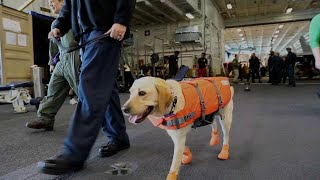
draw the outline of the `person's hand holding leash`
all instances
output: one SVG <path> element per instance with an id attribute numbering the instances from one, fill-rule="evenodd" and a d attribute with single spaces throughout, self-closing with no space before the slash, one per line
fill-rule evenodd
<path id="1" fill-rule="evenodd" d="M 48 39 L 51 39 L 52 37 L 59 38 L 61 36 L 60 31 L 59 29 L 55 28 L 51 30 L 48 35 Z"/>
<path id="2" fill-rule="evenodd" d="M 112 24 L 114 25 L 105 33 L 107 34 L 109 33 L 111 38 L 115 39 L 119 41 L 122 41 L 126 32 L 127 28 L 126 26 L 116 23 Z"/>
<path id="3" fill-rule="evenodd" d="M 52 74 L 55 67 L 55 65 L 50 65 L 50 73 Z"/>

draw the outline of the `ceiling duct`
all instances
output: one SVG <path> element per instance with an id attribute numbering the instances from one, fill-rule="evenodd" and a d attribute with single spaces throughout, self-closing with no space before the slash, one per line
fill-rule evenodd
<path id="1" fill-rule="evenodd" d="M 199 26 L 194 26 L 192 27 L 185 27 L 177 29 L 175 35 L 175 40 L 176 42 L 185 43 L 196 42 L 200 42 L 202 37 L 202 34 L 200 30 Z"/>

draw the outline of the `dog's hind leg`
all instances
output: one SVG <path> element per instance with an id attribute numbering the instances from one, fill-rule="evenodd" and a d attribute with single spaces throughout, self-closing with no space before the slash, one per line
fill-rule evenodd
<path id="1" fill-rule="evenodd" d="M 233 105 L 233 100 L 231 99 L 229 103 L 224 107 L 224 117 L 223 119 L 219 118 L 219 120 L 223 133 L 223 146 L 221 151 L 219 155 L 218 156 L 219 159 L 223 160 L 227 160 L 229 157 L 229 134 L 231 126 L 232 121 Z"/>
<path id="2" fill-rule="evenodd" d="M 167 177 L 167 180 L 176 180 L 178 175 L 183 158 L 183 154 L 185 149 L 186 136 L 188 132 L 190 129 L 190 127 L 189 126 L 184 128 L 175 130 L 169 130 L 167 131 L 174 143 L 174 153 L 172 163 L 170 169 L 170 171 Z"/>
<path id="3" fill-rule="evenodd" d="M 211 125 L 212 129 L 210 142 L 210 146 L 214 146 L 218 144 L 219 144 L 219 140 L 218 127 L 216 121 L 216 119 L 213 119 L 213 121 Z"/>

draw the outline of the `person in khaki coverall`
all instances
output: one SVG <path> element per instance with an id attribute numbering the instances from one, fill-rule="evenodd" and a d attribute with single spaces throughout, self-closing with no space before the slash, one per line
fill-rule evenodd
<path id="1" fill-rule="evenodd" d="M 63 104 L 69 94 L 70 86 L 77 96 L 78 92 L 79 75 L 78 71 L 80 64 L 80 56 L 79 51 L 75 51 L 70 53 L 65 53 L 60 49 L 50 40 L 49 49 L 49 53 L 50 61 L 49 59 L 50 71 L 52 74 L 48 87 L 48 93 L 41 102 L 37 114 L 39 119 L 29 122 L 25 125 L 29 128 L 36 129 L 44 129 L 49 131 L 53 130 L 54 123 L 55 117 L 57 113 Z M 72 31 L 71 30 L 61 38 L 61 44 L 65 47 L 75 47 L 79 45 L 74 39 Z M 50 7 L 54 13 L 59 14 L 60 11 L 64 2 L 63 0 L 49 0 Z M 60 55 L 59 57 L 60 61 L 55 65 L 54 60 L 54 56 L 60 51 Z M 56 22 L 54 21 L 52 25 Z"/>

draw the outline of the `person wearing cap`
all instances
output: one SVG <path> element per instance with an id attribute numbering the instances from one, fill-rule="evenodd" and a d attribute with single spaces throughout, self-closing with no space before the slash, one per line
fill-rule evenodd
<path id="1" fill-rule="evenodd" d="M 131 35 L 129 28 L 135 7 L 136 0 L 77 0 L 65 0 L 55 24 L 48 37 L 61 37 L 71 29 L 76 41 L 82 44 L 87 42 L 91 42 L 81 49 L 81 71 L 79 77 L 79 83 L 78 90 L 79 100 L 72 117 L 67 136 L 64 142 L 62 153 L 55 157 L 44 160 L 38 163 L 39 170 L 43 173 L 54 175 L 62 175 L 78 171 L 85 167 L 85 163 L 100 131 L 101 127 L 104 133 L 108 138 L 107 144 L 99 148 L 99 153 L 100 157 L 109 157 L 123 150 L 130 148 L 129 138 L 126 129 L 125 120 L 121 108 L 118 86 L 117 85 L 117 72 L 119 64 L 120 55 L 123 40 Z M 104 35 L 109 33 L 109 37 L 97 40 L 95 39 Z"/>
<path id="2" fill-rule="evenodd" d="M 315 58 L 315 67 L 318 69 L 320 69 L 320 14 L 316 16 L 315 16 L 310 23 L 309 32 L 310 45 L 314 56 Z"/>
<path id="3" fill-rule="evenodd" d="M 54 127 L 55 117 L 59 110 L 61 108 L 69 94 L 70 87 L 77 96 L 78 94 L 79 73 L 78 71 L 81 63 L 79 50 L 69 53 L 64 53 L 57 45 L 50 41 L 49 48 L 49 59 L 50 73 L 52 73 L 48 87 L 47 95 L 43 99 L 40 103 L 37 113 L 38 118 L 34 120 L 30 121 L 26 123 L 26 127 L 33 129 L 39 129 L 48 131 L 52 131 Z M 62 45 L 68 48 L 76 47 L 79 45 L 75 40 L 71 30 L 69 30 L 65 35 L 60 38 Z M 61 10 L 65 0 L 48 0 L 51 10 L 54 14 L 59 14 Z M 73 99 L 72 103 L 77 103 Z M 56 23 L 53 21 L 52 26 Z M 59 63 L 57 59 L 60 59 Z"/>
<path id="4" fill-rule="evenodd" d="M 206 68 L 208 64 L 208 61 L 205 56 L 207 55 L 204 53 L 202 53 L 200 58 L 198 60 L 198 77 L 207 77 L 207 70 Z"/>
<path id="5" fill-rule="evenodd" d="M 294 68 L 296 60 L 296 54 L 292 52 L 290 47 L 286 48 L 286 49 L 288 53 L 286 57 L 286 65 L 288 76 L 289 82 L 289 86 L 295 87 L 296 85 L 295 79 L 294 76 Z"/>
<path id="6" fill-rule="evenodd" d="M 279 56 L 279 52 L 274 52 L 274 54 L 272 58 L 270 66 L 272 79 L 271 80 L 272 85 L 278 85 L 280 83 L 281 79 L 280 80 L 281 76 L 281 69 L 283 62 L 282 58 Z"/>
<path id="7" fill-rule="evenodd" d="M 272 57 L 274 56 L 274 51 L 270 51 L 270 54 L 268 55 L 270 55 L 268 59 L 268 69 L 269 79 L 268 83 L 271 83 L 272 81 L 272 75 L 271 71 L 272 63 L 271 65 L 272 61 Z"/>
<path id="8" fill-rule="evenodd" d="M 174 75 L 175 77 L 178 71 L 178 61 L 179 57 L 178 57 L 180 52 L 179 51 L 175 51 L 173 56 L 172 54 L 169 58 L 169 74 L 170 78 L 174 77 Z"/>
<path id="9" fill-rule="evenodd" d="M 238 56 L 239 55 L 235 54 L 235 57 L 232 62 L 232 70 L 234 74 L 234 78 L 233 78 L 232 82 L 236 84 L 238 83 L 239 73 L 239 65 L 240 67 Z"/>
<path id="10" fill-rule="evenodd" d="M 250 78 L 251 75 L 252 79 L 252 83 L 255 83 L 255 78 L 258 78 L 260 84 L 261 82 L 261 77 L 259 73 L 260 65 L 261 64 L 259 59 L 256 57 L 255 53 L 252 53 L 251 58 L 249 60 L 249 67 L 250 71 L 249 75 L 250 74 L 247 79 L 247 82 L 249 82 Z"/>

